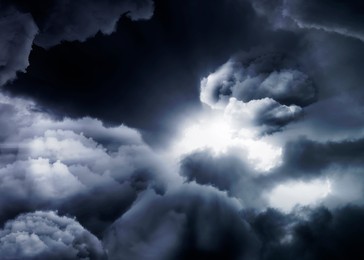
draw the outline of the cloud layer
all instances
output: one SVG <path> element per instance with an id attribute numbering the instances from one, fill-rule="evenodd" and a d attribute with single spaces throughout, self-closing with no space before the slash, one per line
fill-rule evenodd
<path id="1" fill-rule="evenodd" d="M 303 259 L 353 259 L 361 253 L 364 231 L 362 222 L 364 189 L 363 175 L 364 143 L 363 99 L 363 42 L 359 2 L 317 1 L 241 1 L 143 0 L 41 1 L 3 0 L 0 9 L 0 75 L 0 255 L 10 259 L 226 259 Z M 158 128 L 158 136 L 168 136 L 163 143 L 150 132 L 137 128 L 138 124 L 120 124 L 126 117 L 137 122 L 160 124 L 167 122 L 173 133 Z M 160 115 L 162 110 L 168 110 L 169 117 Z M 38 100 L 27 99 L 18 93 Z"/>

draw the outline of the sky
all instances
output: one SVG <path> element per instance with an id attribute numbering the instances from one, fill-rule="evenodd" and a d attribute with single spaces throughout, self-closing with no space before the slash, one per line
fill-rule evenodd
<path id="1" fill-rule="evenodd" d="M 258 260 L 292 260 L 358 259 L 363 254 L 364 230 L 364 2 L 356 0 L 97 0 L 0 0 L 0 259 L 44 260 L 48 259 L 77 260 L 191 260 L 195 259 Z"/>

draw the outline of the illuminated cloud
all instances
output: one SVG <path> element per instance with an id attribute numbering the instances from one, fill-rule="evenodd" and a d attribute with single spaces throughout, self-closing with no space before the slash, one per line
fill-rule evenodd
<path id="1" fill-rule="evenodd" d="M 226 117 L 239 125 L 241 129 L 247 128 L 253 128 L 256 135 L 269 134 L 279 131 L 288 124 L 299 119 L 302 115 L 303 111 L 302 107 L 306 106 L 315 101 L 316 97 L 316 90 L 312 82 L 307 75 L 298 70 L 290 68 L 290 62 L 285 58 L 283 54 L 275 53 L 261 53 L 257 51 L 249 54 L 241 54 L 231 59 L 217 70 L 201 81 L 200 94 L 200 101 L 216 110 L 223 110 Z"/>
<path id="2" fill-rule="evenodd" d="M 88 118 L 55 120 L 45 113 L 38 111 L 32 102 L 19 99 L 14 99 L 1 95 L 0 107 L 6 108 L 5 113 L 0 115 L 0 121 L 12 122 L 11 126 L 3 132 L 0 157 L 0 190 L 4 195 L 0 200 L 0 220 L 6 220 L 11 216 L 25 211 L 41 209 L 63 209 L 77 216 L 83 216 L 84 223 L 92 229 L 99 231 L 109 222 L 118 217 L 136 198 L 138 193 L 146 189 L 154 189 L 159 193 L 163 193 L 168 182 L 172 181 L 174 177 L 165 175 L 166 169 L 162 162 L 162 158 L 155 154 L 149 146 L 144 143 L 139 132 L 126 126 L 106 127 L 99 120 Z M 101 211 L 98 207 L 107 201 L 111 206 L 110 211 Z M 108 214 L 108 217 L 95 218 L 93 214 Z M 92 204 L 86 202 L 90 200 L 95 200 Z M 74 206 L 86 204 L 81 207 Z"/>
<path id="3" fill-rule="evenodd" d="M 364 166 L 363 109 L 364 94 L 362 88 L 364 51 L 359 3 L 355 1 L 325 3 L 320 0 L 264 1 L 187 0 L 165 1 L 137 0 L 44 1 L 2 0 L 0 6 L 0 46 L 5 50 L 0 55 L 0 225 L 0 257 L 20 259 L 156 259 L 299 259 L 353 259 L 362 253 L 364 190 L 362 171 Z M 225 59 L 238 51 L 243 51 L 224 63 Z"/>
<path id="4" fill-rule="evenodd" d="M 226 154 L 232 151 L 238 154 L 242 161 L 246 161 L 251 167 L 260 171 L 265 172 L 279 165 L 281 161 L 281 157 L 282 149 L 276 145 L 271 144 L 262 138 L 255 138 L 254 128 L 250 125 L 244 125 L 244 128 L 236 127 L 234 120 L 229 120 L 223 115 L 217 113 L 217 115 L 203 115 L 195 121 L 189 124 L 181 125 L 182 129 L 179 137 L 176 142 L 172 144 L 171 151 L 174 156 L 178 159 L 188 155 L 188 154 L 203 150 L 210 150 L 216 155 Z"/>
<path id="5" fill-rule="evenodd" d="M 253 100 L 258 100 L 266 98 L 271 98 L 282 104 L 295 104 L 301 106 L 305 106 L 315 101 L 316 97 L 316 89 L 311 79 L 306 74 L 295 67 L 294 62 L 289 59 L 282 53 L 273 52 L 269 49 L 265 50 L 258 50 L 236 55 L 210 75 L 202 79 L 200 90 L 200 100 L 213 108 L 225 107 L 231 96 L 246 103 Z"/>
<path id="6" fill-rule="evenodd" d="M 271 191 L 267 196 L 270 207 L 276 208 L 285 211 L 289 212 L 296 206 L 305 206 L 319 204 L 331 193 L 331 184 L 329 180 L 324 181 L 322 180 L 318 180 L 306 183 L 301 181 L 297 182 L 292 182 L 284 183 L 280 184 Z"/>
<path id="7" fill-rule="evenodd" d="M 35 211 L 37 212 L 24 214 L 17 217 L 13 220 L 6 222 L 4 228 L 0 230 L 0 250 L 2 258 L 7 259 L 65 259 L 69 260 L 84 259 L 93 259 L 97 260 L 106 259 L 106 255 L 101 243 L 97 238 L 84 228 L 75 220 L 71 218 L 59 216 L 56 212 L 50 211 Z"/>

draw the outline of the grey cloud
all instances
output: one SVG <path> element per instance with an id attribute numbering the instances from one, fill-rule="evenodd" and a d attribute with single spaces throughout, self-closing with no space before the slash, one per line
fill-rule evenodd
<path id="1" fill-rule="evenodd" d="M 283 154 L 284 161 L 282 166 L 278 170 L 285 174 L 293 176 L 310 177 L 319 175 L 326 169 L 332 166 L 343 168 L 350 167 L 363 167 L 364 145 L 364 139 L 352 140 L 347 140 L 332 142 L 326 142 L 322 143 L 302 138 L 300 139 L 287 143 L 284 149 Z"/>
<path id="2" fill-rule="evenodd" d="M 347 36 L 354 37 L 364 42 L 364 32 L 363 28 L 364 24 L 364 20 L 362 16 L 362 13 L 364 6 L 362 2 L 355 0 L 345 1 L 345 3 L 341 1 L 334 1 L 330 2 L 326 1 L 315 1 L 311 0 L 307 1 L 296 0 L 292 1 L 286 1 L 285 5 L 288 10 L 289 14 L 299 27 L 319 29 L 326 31 L 338 33 Z"/>
<path id="3" fill-rule="evenodd" d="M 301 106 L 305 106 L 315 101 L 317 93 L 316 89 L 311 79 L 303 72 L 299 70 L 292 60 L 288 59 L 283 53 L 277 53 L 265 50 L 253 51 L 235 56 L 213 73 L 201 81 L 201 100 L 205 103 L 211 106 L 219 105 L 215 103 L 223 102 L 230 97 L 234 97 L 245 102 L 266 98 L 271 98 L 280 103 L 288 105 L 295 104 Z"/>
<path id="4" fill-rule="evenodd" d="M 273 210 L 270 210 L 256 215 L 246 214 L 246 218 L 262 241 L 262 250 L 259 258 L 272 260 L 279 259 L 297 259 L 301 260 L 328 259 L 355 259 L 357 255 L 361 254 L 361 245 L 363 241 L 364 230 L 361 222 L 364 212 L 362 207 L 347 206 L 331 211 L 323 207 L 315 209 L 304 208 L 297 211 L 293 214 L 285 215 Z"/>
<path id="5" fill-rule="evenodd" d="M 346 36 L 355 38 L 364 41 L 364 29 L 363 31 L 364 20 L 362 17 L 362 11 L 364 7 L 362 2 L 356 0 L 352 0 L 343 2 L 342 1 L 308 0 L 309 1 L 297 0 L 289 1 L 285 0 L 271 1 L 260 0 L 258 1 L 252 1 L 253 6 L 259 14 L 267 16 L 270 22 L 277 28 L 296 30 L 300 28 L 305 29 L 313 29 L 322 30 L 327 32 L 331 32 Z"/>
<path id="6" fill-rule="evenodd" d="M 100 242 L 95 236 L 85 229 L 75 220 L 71 218 L 59 216 L 56 212 L 50 211 L 43 212 L 41 211 L 35 211 L 37 212 L 24 214 L 19 216 L 13 220 L 8 221 L 0 232 L 0 254 L 3 259 L 75 259 L 96 259 L 106 259 L 106 255 Z"/>
<path id="7" fill-rule="evenodd" d="M 0 56 L 0 86 L 16 78 L 16 72 L 25 72 L 29 64 L 28 58 L 31 51 L 32 44 L 35 36 L 38 30 L 30 14 L 21 13 L 13 9 L 8 9 L 4 8 L 0 5 L 2 9 L 0 12 L 0 47 L 1 51 Z"/>
<path id="8" fill-rule="evenodd" d="M 364 212 L 362 207 L 354 206 L 348 206 L 330 210 L 324 207 L 312 208 L 307 207 L 299 208 L 288 214 L 272 209 L 261 211 L 247 208 L 243 209 L 221 193 L 208 186 L 201 186 L 192 183 L 181 186 L 183 192 L 177 191 L 161 196 L 150 193 L 144 194 L 135 205 L 109 228 L 103 241 L 111 259 L 199 259 L 203 257 L 213 259 L 343 259 L 347 256 L 353 257 L 361 251 L 362 236 L 364 231 L 361 224 L 361 220 Z"/>
<path id="9" fill-rule="evenodd" d="M 245 222 L 239 216 L 239 203 L 233 199 L 229 199 L 224 193 L 218 191 L 211 187 L 206 187 L 191 183 L 182 185 L 181 187 L 162 196 L 158 196 L 150 192 L 144 195 L 133 207 L 111 226 L 104 239 L 105 248 L 109 251 L 109 259 L 199 259 L 203 258 L 214 259 L 254 259 L 259 243 Z"/>
<path id="10" fill-rule="evenodd" d="M 59 209 L 77 216 L 82 220 L 85 226 L 99 233 L 111 222 L 126 210 L 136 198 L 138 193 L 146 189 L 153 189 L 158 193 L 163 193 L 166 189 L 167 183 L 173 179 L 173 175 L 167 175 L 166 165 L 161 158 L 150 149 L 143 141 L 139 132 L 126 126 L 106 127 L 98 120 L 87 118 L 76 120 L 67 119 L 56 120 L 41 112 L 32 109 L 33 103 L 20 99 L 14 99 L 1 95 L 1 105 L 6 108 L 0 116 L 0 120 L 13 121 L 11 127 L 3 133 L 2 142 L 0 148 L 1 167 L 0 172 L 0 190 L 3 195 L 0 201 L 0 220 L 3 221 L 21 212 L 39 209 Z M 101 207 L 107 202 L 111 207 L 106 210 Z"/>
<path id="11" fill-rule="evenodd" d="M 317 91 L 315 86 L 309 76 L 302 72 L 294 62 L 282 53 L 273 52 L 265 50 L 254 50 L 249 53 L 237 55 L 201 81 L 200 97 L 201 101 L 214 109 L 224 109 L 225 115 L 243 126 L 251 125 L 257 127 L 257 131 L 261 134 L 273 133 L 278 131 L 288 124 L 300 118 L 303 112 L 302 107 L 307 106 L 316 101 L 317 97 Z"/>
<path id="12" fill-rule="evenodd" d="M 265 173 L 253 169 L 245 155 L 238 150 L 230 149 L 223 154 L 217 155 L 207 150 L 195 152 L 183 158 L 181 162 L 180 174 L 184 177 L 187 182 L 196 182 L 202 185 L 210 185 L 228 193 L 228 196 L 239 198 L 243 206 L 261 209 L 270 206 L 269 195 L 278 185 L 288 185 L 301 182 L 308 183 L 315 180 L 329 181 L 331 186 L 330 191 L 321 202 L 330 207 L 335 208 L 349 202 L 358 205 L 362 205 L 361 199 L 364 194 L 363 178 L 359 172 L 363 165 L 363 153 L 364 147 L 363 139 L 355 140 L 347 140 L 339 142 L 319 142 L 302 138 L 289 142 L 283 146 L 282 163 Z M 347 190 L 348 185 L 351 189 Z"/>
<path id="13" fill-rule="evenodd" d="M 248 127 L 257 128 L 256 131 L 260 134 L 270 134 L 279 131 L 287 124 L 297 120 L 303 115 L 303 111 L 301 107 L 294 105 L 287 106 L 281 104 L 270 98 L 266 98 L 257 100 L 253 100 L 246 103 L 239 101 L 234 98 L 230 98 L 229 102 L 225 109 L 224 113 L 227 119 L 232 122 L 235 126 L 239 126 L 243 129 Z"/>
<path id="14" fill-rule="evenodd" d="M 49 12 L 43 20 L 40 26 L 40 33 L 35 40 L 36 44 L 46 48 L 57 45 L 63 41 L 84 41 L 100 32 L 106 34 L 110 34 L 114 31 L 120 16 L 125 14 L 133 20 L 148 19 L 153 15 L 153 2 L 150 0 L 139 0 L 135 1 L 129 0 L 121 0 L 117 1 L 113 0 L 101 1 L 102 0 L 84 1 L 58 1 L 52 1 Z"/>
<path id="15" fill-rule="evenodd" d="M 201 151 L 186 156 L 181 162 L 180 174 L 184 177 L 187 182 L 195 182 L 204 185 L 210 185 L 222 191 L 226 191 L 228 195 L 239 199 L 242 204 L 246 207 L 262 208 L 267 205 L 264 198 L 262 196 L 263 192 L 270 189 L 275 184 L 274 179 L 267 175 L 263 175 L 254 170 L 254 169 L 241 159 L 239 152 L 242 151 L 234 151 L 232 150 L 225 154 L 215 155 L 207 150 Z"/>

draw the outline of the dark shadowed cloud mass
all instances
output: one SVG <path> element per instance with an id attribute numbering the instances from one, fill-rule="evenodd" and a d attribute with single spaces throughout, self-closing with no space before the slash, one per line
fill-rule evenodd
<path id="1" fill-rule="evenodd" d="M 106 0 L 79 1 L 57 0 L 2 0 L 0 7 L 0 259 L 46 260 L 50 259 L 171 260 L 197 259 L 284 260 L 361 259 L 364 230 L 364 102 L 364 56 L 363 5 L 360 1 L 210 0 Z"/>

